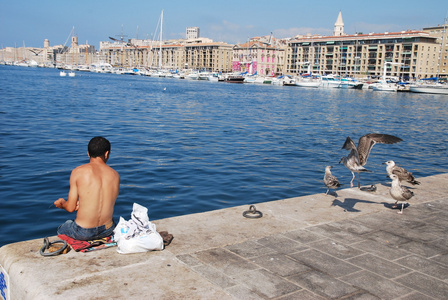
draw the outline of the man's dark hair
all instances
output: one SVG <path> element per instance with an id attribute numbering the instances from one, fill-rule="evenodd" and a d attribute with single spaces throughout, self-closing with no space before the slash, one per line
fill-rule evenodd
<path id="1" fill-rule="evenodd" d="M 98 157 L 103 157 L 107 151 L 110 151 L 111 147 L 110 143 L 106 138 L 102 137 L 98 136 L 100 137 L 95 137 L 91 139 L 88 145 L 88 150 L 89 156 L 93 158 Z"/>

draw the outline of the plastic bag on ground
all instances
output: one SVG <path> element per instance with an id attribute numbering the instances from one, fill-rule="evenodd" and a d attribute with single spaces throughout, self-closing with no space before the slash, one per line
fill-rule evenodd
<path id="1" fill-rule="evenodd" d="M 164 246 L 163 239 L 156 230 L 156 225 L 149 221 L 148 213 L 148 209 L 136 203 L 133 203 L 133 211 L 131 215 L 131 219 L 127 221 L 121 216 L 119 222 L 114 230 L 114 239 L 117 243 L 117 252 L 123 254 L 136 253 L 157 250 L 163 250 Z"/>

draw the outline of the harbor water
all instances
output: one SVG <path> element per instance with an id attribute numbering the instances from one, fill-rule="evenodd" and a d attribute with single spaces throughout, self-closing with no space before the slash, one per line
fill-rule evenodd
<path id="1" fill-rule="evenodd" d="M 366 166 L 372 172 L 361 175 L 363 186 L 388 181 L 383 162 L 391 160 L 413 172 L 416 177 L 448 172 L 448 95 L 377 92 L 371 90 L 313 89 L 285 86 L 242 84 L 82 72 L 77 72 L 76 77 L 59 77 L 59 70 L 49 69 L 0 66 L 0 229 L 0 246 L 13 242 L 55 235 L 57 227 L 65 220 L 76 216 L 54 207 L 53 202 L 60 197 L 67 198 L 71 169 L 88 162 L 87 145 L 92 137 L 101 135 L 109 139 L 112 145 L 110 165 L 121 174 L 121 187 L 114 215 L 117 221 L 120 215 L 129 220 L 133 202 L 147 206 L 150 220 L 158 219 L 236 206 L 326 192 L 322 180 L 326 164 L 334 166 L 332 171 L 347 188 L 353 175 L 338 161 L 349 153 L 341 148 L 348 135 L 357 141 L 360 136 L 372 132 L 392 134 L 404 139 L 399 144 L 374 146 Z"/>

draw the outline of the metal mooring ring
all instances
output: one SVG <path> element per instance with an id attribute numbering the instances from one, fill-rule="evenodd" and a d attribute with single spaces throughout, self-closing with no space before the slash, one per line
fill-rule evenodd
<path id="1" fill-rule="evenodd" d="M 67 242 L 63 240 L 52 241 L 51 243 L 47 237 L 43 239 L 45 240 L 44 241 L 43 245 L 40 250 L 40 254 L 43 256 L 55 256 L 60 254 L 68 247 Z M 62 243 L 63 245 L 61 248 L 53 252 L 45 252 L 45 250 L 49 249 L 50 246 L 54 244 L 59 244 L 57 243 Z"/>
<path id="2" fill-rule="evenodd" d="M 254 205 L 250 205 L 249 210 L 243 212 L 243 216 L 247 218 L 261 218 L 263 215 L 261 211 L 256 210 L 256 209 Z"/>

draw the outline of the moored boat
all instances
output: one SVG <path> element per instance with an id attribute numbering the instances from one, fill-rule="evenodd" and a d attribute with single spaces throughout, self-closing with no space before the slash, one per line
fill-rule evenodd
<path id="1" fill-rule="evenodd" d="M 398 86 L 395 84 L 384 82 L 380 82 L 374 85 L 373 86 L 373 90 L 376 91 L 397 92 Z"/>
<path id="2" fill-rule="evenodd" d="M 357 81 L 351 78 L 342 78 L 340 82 L 339 88 L 352 89 L 362 89 L 363 85 L 363 83 Z"/>
<path id="3" fill-rule="evenodd" d="M 229 75 L 225 78 L 225 82 L 234 83 L 244 83 L 244 81 L 245 77 L 241 75 L 237 75 L 233 74 L 231 75 Z"/>
<path id="4" fill-rule="evenodd" d="M 420 85 L 413 85 L 409 86 L 409 88 L 410 92 L 419 93 L 439 94 L 448 94 L 448 85 L 444 84 L 424 84 Z"/>
<path id="5" fill-rule="evenodd" d="M 314 78 L 309 76 L 307 77 L 301 77 L 296 80 L 295 85 L 301 87 L 319 88 L 322 84 L 322 82 L 320 78 Z"/>
<path id="6" fill-rule="evenodd" d="M 339 78 L 337 78 L 333 75 L 324 75 L 326 76 L 322 76 L 322 87 L 331 88 L 339 88 L 339 86 L 341 82 Z"/>

